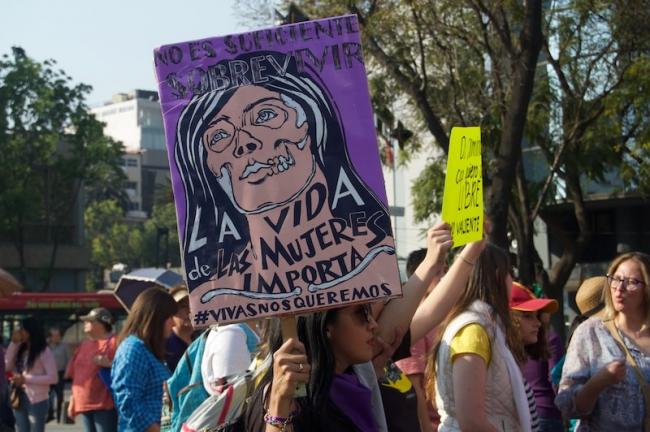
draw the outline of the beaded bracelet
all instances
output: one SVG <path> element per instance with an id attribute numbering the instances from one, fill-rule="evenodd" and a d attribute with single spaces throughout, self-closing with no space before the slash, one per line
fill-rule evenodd
<path id="1" fill-rule="evenodd" d="M 290 413 L 288 417 L 274 416 L 267 412 L 264 416 L 264 422 L 269 425 L 273 426 L 279 429 L 280 432 L 285 432 L 286 427 L 291 424 L 294 418 L 295 412 Z"/>

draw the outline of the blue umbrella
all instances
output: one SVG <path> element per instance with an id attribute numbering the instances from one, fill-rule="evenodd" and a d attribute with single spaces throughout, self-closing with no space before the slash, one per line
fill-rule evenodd
<path id="1" fill-rule="evenodd" d="M 153 286 L 158 286 L 170 290 L 179 286 L 184 286 L 185 283 L 181 275 L 171 270 L 160 268 L 142 268 L 122 276 L 115 287 L 114 294 L 120 303 L 129 311 L 137 296 L 146 289 Z"/>

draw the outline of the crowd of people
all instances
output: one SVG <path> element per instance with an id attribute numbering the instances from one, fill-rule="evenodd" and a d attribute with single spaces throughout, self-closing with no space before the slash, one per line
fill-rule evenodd
<path id="1" fill-rule="evenodd" d="M 87 337 L 71 355 L 62 347 L 60 331 L 51 331 L 48 344 L 41 323 L 31 318 L 24 319 L 4 355 L 11 386 L 6 392 L 18 432 L 43 431 L 48 419 L 60 419 L 64 378 L 72 381 L 72 397 L 68 413 L 80 420 L 85 431 L 196 431 L 196 424 L 210 424 L 211 430 L 284 432 L 323 431 L 616 431 L 650 431 L 650 420 L 646 408 L 650 402 L 650 256 L 635 251 L 614 258 L 606 275 L 585 280 L 575 297 L 580 313 L 568 333 L 568 349 L 549 323 L 559 303 L 514 280 L 508 252 L 484 240 L 468 244 L 450 260 L 452 241 L 449 225 L 441 223 L 427 232 L 427 248 L 413 253 L 407 263 L 408 276 L 401 298 L 323 310 L 296 317 L 297 337 L 283 337 L 282 321 L 276 318 L 255 322 L 214 326 L 200 333 L 190 326 L 187 289 L 148 288 L 137 297 L 120 332 L 115 334 L 113 316 L 101 307 L 81 317 Z"/>

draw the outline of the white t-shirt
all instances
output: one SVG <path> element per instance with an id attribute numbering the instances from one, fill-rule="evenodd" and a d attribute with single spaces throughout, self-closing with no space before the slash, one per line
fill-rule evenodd
<path id="1" fill-rule="evenodd" d="M 249 367 L 252 360 L 252 353 L 248 350 L 246 332 L 238 325 L 229 325 L 219 326 L 211 328 L 207 339 L 201 365 L 201 369 L 203 384 L 206 391 L 212 395 L 219 393 L 218 386 L 221 379 L 245 372 Z"/>

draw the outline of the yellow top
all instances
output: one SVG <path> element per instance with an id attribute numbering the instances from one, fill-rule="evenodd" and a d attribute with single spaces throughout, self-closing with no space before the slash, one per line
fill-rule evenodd
<path id="1" fill-rule="evenodd" d="M 460 329 L 452 339 L 450 347 L 450 357 L 452 364 L 458 356 L 465 354 L 475 354 L 479 356 L 489 365 L 491 358 L 491 352 L 490 341 L 487 333 L 483 326 L 477 323 L 470 323 Z"/>

